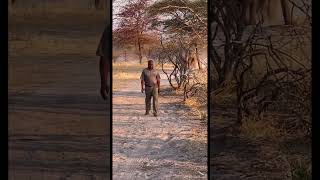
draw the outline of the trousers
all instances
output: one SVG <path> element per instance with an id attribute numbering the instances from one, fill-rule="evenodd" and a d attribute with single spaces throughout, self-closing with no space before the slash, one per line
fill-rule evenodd
<path id="1" fill-rule="evenodd" d="M 156 114 L 158 113 L 158 88 L 154 87 L 146 87 L 145 90 L 145 96 L 146 94 L 145 100 L 146 108 L 146 112 L 149 112 L 151 108 L 151 97 L 153 101 L 153 113 Z"/>

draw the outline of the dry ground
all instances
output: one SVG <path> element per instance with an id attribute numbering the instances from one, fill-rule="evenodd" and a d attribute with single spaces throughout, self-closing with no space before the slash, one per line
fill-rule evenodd
<path id="1" fill-rule="evenodd" d="M 211 175 L 210 179 L 221 180 L 237 180 L 241 179 L 248 180 L 283 180 L 287 179 L 290 180 L 310 179 L 311 167 L 311 140 L 298 133 L 294 134 L 285 133 L 284 129 L 269 123 L 276 120 L 274 115 L 261 122 L 250 121 L 243 123 L 239 131 L 233 131 L 235 126 L 237 109 L 233 105 L 227 104 L 220 104 L 211 109 L 210 132 L 210 167 Z"/>
<path id="2" fill-rule="evenodd" d="M 45 9 L 35 10 L 16 11 L 9 15 L 9 90 L 9 180 L 20 180 L 29 179 L 34 180 L 83 179 L 108 179 L 109 175 L 108 171 L 110 156 L 109 138 L 110 134 L 109 122 L 106 102 L 99 97 L 99 84 L 98 59 L 95 55 L 95 51 L 104 27 L 104 18 L 103 13 L 90 11 L 80 12 L 72 12 L 72 10 L 51 10 Z"/>
<path id="3" fill-rule="evenodd" d="M 140 92 L 140 74 L 144 66 L 134 65 L 123 65 L 115 64 L 113 67 L 113 156 L 113 179 L 207 179 L 207 123 L 191 113 L 192 110 L 182 103 L 182 97 L 177 95 L 168 87 L 168 83 L 163 73 L 161 75 L 161 90 L 159 100 L 159 113 L 158 117 L 153 117 L 152 114 L 145 116 L 144 94 Z"/>

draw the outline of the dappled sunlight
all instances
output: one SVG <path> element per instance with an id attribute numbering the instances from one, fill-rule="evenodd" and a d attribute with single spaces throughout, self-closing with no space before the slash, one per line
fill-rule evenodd
<path id="1" fill-rule="evenodd" d="M 140 80 L 138 79 L 144 66 L 136 65 L 132 64 L 128 65 L 118 63 L 114 69 L 114 74 L 122 73 L 121 79 L 116 77 L 113 82 L 116 86 L 113 91 L 113 168 L 113 174 L 118 178 L 132 177 L 133 172 L 135 172 L 134 177 L 138 178 L 141 177 L 155 178 L 160 176 L 163 177 L 189 178 L 187 177 L 200 178 L 205 178 L 207 174 L 207 137 L 206 124 L 202 123 L 200 118 L 192 114 L 192 110 L 183 104 L 183 99 L 172 91 L 173 94 L 160 95 L 159 100 L 159 110 L 158 117 L 153 117 L 152 113 L 149 115 L 144 115 L 145 111 L 144 95 L 140 90 Z M 169 86 L 166 77 L 160 81 L 164 90 Z"/>

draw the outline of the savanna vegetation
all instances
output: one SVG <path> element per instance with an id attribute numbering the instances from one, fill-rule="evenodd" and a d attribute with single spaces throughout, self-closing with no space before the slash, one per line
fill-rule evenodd
<path id="1" fill-rule="evenodd" d="M 218 123 L 214 118 L 219 115 L 219 108 L 224 107 L 226 112 L 234 113 L 234 118 L 221 118 L 220 121 L 233 121 L 232 127 L 234 135 L 247 137 L 255 141 L 260 140 L 266 144 L 271 142 L 289 159 L 293 179 L 310 179 L 311 161 L 310 143 L 311 137 L 311 21 L 311 1 L 304 0 L 286 1 L 290 9 L 290 21 L 286 15 L 285 20 L 272 24 L 267 23 L 269 15 L 262 11 L 270 11 L 269 6 L 262 3 L 275 3 L 271 1 L 250 1 L 259 7 L 253 11 L 256 20 L 248 24 L 246 17 L 248 13 L 248 7 L 243 4 L 248 1 L 226 1 L 216 0 L 209 3 L 209 14 L 211 30 L 209 37 L 210 81 L 210 98 L 212 118 L 211 123 Z M 289 147 L 284 145 L 288 140 L 293 144 Z M 295 166 L 297 160 L 305 165 Z M 302 138 L 307 143 L 299 144 Z M 277 6 L 285 6 L 283 3 Z M 282 12 L 280 18 L 286 12 Z M 282 11 L 289 9 L 281 8 Z"/>
<path id="2" fill-rule="evenodd" d="M 206 114 L 207 96 L 207 38 L 207 1 L 201 0 L 194 1 L 176 0 L 172 1 L 164 0 L 159 1 L 143 0 L 131 1 L 124 5 L 115 16 L 116 24 L 113 33 L 113 46 L 114 44 L 113 54 L 114 62 L 121 61 L 127 62 L 137 58 L 140 64 L 144 63 L 148 59 L 153 59 L 165 75 L 169 83 L 171 89 L 175 90 L 179 95 L 183 96 L 184 101 L 188 104 L 200 108 L 199 114 Z M 207 116 L 200 116 L 205 118 Z"/>

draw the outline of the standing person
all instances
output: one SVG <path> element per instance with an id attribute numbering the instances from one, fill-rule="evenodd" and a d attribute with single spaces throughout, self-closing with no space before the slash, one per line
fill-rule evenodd
<path id="1" fill-rule="evenodd" d="M 110 77 L 111 57 L 112 50 L 111 23 L 111 5 L 110 0 L 106 0 L 106 9 L 107 13 L 106 21 L 106 25 L 99 44 L 96 53 L 97 56 L 100 56 L 99 68 L 100 72 L 101 84 L 100 89 L 100 93 L 103 99 L 106 100 L 108 95 L 110 94 Z"/>
<path id="2" fill-rule="evenodd" d="M 151 97 L 153 100 L 153 115 L 156 117 L 158 113 L 158 98 L 160 91 L 160 76 L 158 72 L 154 69 L 153 62 L 154 61 L 150 60 L 148 62 L 148 67 L 143 70 L 140 78 L 141 80 L 141 90 L 142 94 L 145 90 L 145 95 L 146 95 L 145 99 L 146 111 L 145 115 L 148 115 L 151 108 Z M 144 87 L 145 85 L 145 89 Z"/>

